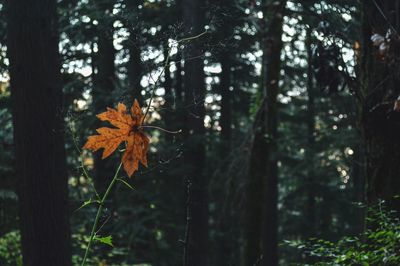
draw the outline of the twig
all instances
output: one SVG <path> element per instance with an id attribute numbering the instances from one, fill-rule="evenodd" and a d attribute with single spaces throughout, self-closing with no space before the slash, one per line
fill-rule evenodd
<path id="1" fill-rule="evenodd" d="M 182 132 L 182 130 L 173 131 L 167 130 L 157 126 L 152 126 L 144 125 L 146 126 L 141 126 L 138 128 L 151 128 L 160 130 L 164 132 L 173 134 L 177 134 Z"/>
<path id="2" fill-rule="evenodd" d="M 195 36 L 193 36 L 181 39 L 175 42 L 177 43 L 177 44 L 181 42 L 187 41 L 199 38 L 204 35 L 208 33 L 207 30 Z"/>
<path id="3" fill-rule="evenodd" d="M 398 35 L 399 35 L 397 31 L 393 25 L 392 24 L 387 17 L 384 12 L 379 5 L 375 0 L 373 0 L 373 2 L 378 11 L 384 19 L 392 31 Z"/>
<path id="4" fill-rule="evenodd" d="M 190 180 L 188 180 L 187 189 L 187 195 L 186 210 L 187 214 L 186 223 L 185 235 L 183 243 L 183 266 L 189 266 L 188 263 L 189 254 L 188 251 L 189 240 L 191 228 L 191 218 L 192 220 L 191 213 L 191 184 Z"/>
<path id="5" fill-rule="evenodd" d="M 100 200 L 100 197 L 94 185 L 93 179 L 92 178 L 87 171 L 85 165 L 84 166 L 83 152 L 79 147 L 74 133 L 74 129 L 73 129 L 71 124 L 69 124 L 70 130 L 71 135 L 75 149 L 78 151 L 79 155 L 80 167 L 82 170 L 83 174 L 89 182 L 90 185 L 94 191 L 94 192 L 96 196 L 97 200 Z"/>
<path id="6" fill-rule="evenodd" d="M 160 78 L 164 73 L 166 68 L 169 67 L 169 60 L 171 53 L 172 48 L 169 48 L 168 51 L 166 59 L 165 57 L 165 62 L 160 74 L 159 75 L 156 80 L 154 80 L 150 72 L 150 76 L 154 83 L 151 96 L 145 113 L 143 117 L 142 124 L 147 116 L 152 103 L 153 97 L 154 99 L 157 84 Z"/>
<path id="7" fill-rule="evenodd" d="M 157 84 L 160 78 L 164 73 L 166 68 L 169 67 L 169 60 L 171 56 L 171 52 L 173 45 L 171 45 L 171 46 L 168 50 L 167 57 L 165 58 L 165 62 L 161 71 L 159 75 L 156 80 L 154 80 L 150 72 L 150 77 L 153 81 L 154 84 L 153 87 L 150 99 L 144 115 L 143 118 L 142 122 L 143 122 L 148 114 L 150 108 L 155 95 L 156 87 Z M 175 44 L 178 44 L 182 42 L 187 41 L 193 40 L 199 38 L 209 32 L 205 31 L 195 36 L 193 36 L 181 39 L 176 41 Z"/>

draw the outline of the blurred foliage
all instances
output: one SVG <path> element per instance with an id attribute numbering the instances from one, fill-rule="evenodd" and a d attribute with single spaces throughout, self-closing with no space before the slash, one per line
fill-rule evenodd
<path id="1" fill-rule="evenodd" d="M 372 229 L 368 229 L 358 236 L 352 237 L 344 237 L 335 242 L 319 239 L 311 239 L 307 242 L 301 241 L 285 241 L 287 245 L 298 249 L 301 254 L 312 258 L 315 262 L 307 265 L 323 266 L 334 265 L 358 266 L 359 265 L 382 265 L 393 266 L 400 265 L 400 221 L 396 216 L 395 212 L 388 210 L 382 201 L 378 206 L 368 209 L 369 214 L 367 223 L 371 225 Z M 303 264 L 295 264 L 298 265 L 305 265 Z"/>
<path id="2" fill-rule="evenodd" d="M 3 265 L 9 265 L 22 266 L 22 257 L 20 243 L 20 233 L 17 231 L 10 231 L 2 236 L 1 238 L 0 236 L 0 264 Z"/>

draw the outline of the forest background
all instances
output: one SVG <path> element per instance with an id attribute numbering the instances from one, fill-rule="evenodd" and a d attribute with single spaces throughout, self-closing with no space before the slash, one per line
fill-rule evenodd
<path id="1" fill-rule="evenodd" d="M 97 238 L 90 252 L 88 265 L 182 265 L 186 266 L 229 265 L 373 265 L 399 265 L 400 229 L 398 220 L 400 181 L 400 54 L 400 1 L 292 0 L 74 0 L 0 0 L 0 257 L 0 265 L 80 265 L 96 212 L 96 194 L 104 194 L 122 155 L 118 152 L 103 161 L 100 154 L 81 149 L 88 137 L 104 124 L 95 116 L 120 102 L 130 107 L 136 98 L 148 115 L 144 131 L 150 138 L 147 168 L 142 167 L 129 179 L 124 172 L 106 201 L 96 230 Z"/>

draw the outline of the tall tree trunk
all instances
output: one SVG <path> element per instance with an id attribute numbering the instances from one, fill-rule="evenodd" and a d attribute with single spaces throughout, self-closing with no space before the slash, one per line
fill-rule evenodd
<path id="1" fill-rule="evenodd" d="M 250 157 L 250 161 L 248 178 L 246 186 L 245 202 L 244 233 L 244 249 L 242 266 L 253 265 L 261 258 L 261 232 L 263 215 L 262 217 L 263 210 L 262 208 L 263 202 L 263 178 L 265 175 L 265 163 L 267 159 L 266 155 L 267 151 L 267 144 L 264 138 L 266 131 L 265 118 L 266 120 L 266 105 L 264 100 L 257 113 L 253 128 L 253 134 L 254 134 Z"/>
<path id="2" fill-rule="evenodd" d="M 399 53 L 400 43 L 397 36 L 391 38 L 391 42 L 384 58 L 378 55 L 378 47 L 372 47 L 371 36 L 375 33 L 385 36 L 388 31 L 394 32 L 399 31 L 398 19 L 400 14 L 399 5 L 399 0 L 392 1 L 363 1 L 362 62 L 361 70 L 362 92 L 365 96 L 362 105 L 362 124 L 366 148 L 367 200 L 370 205 L 375 204 L 380 199 L 386 200 L 392 209 L 400 210 L 400 201 L 392 198 L 400 192 L 400 141 L 399 110 L 394 108 L 396 100 L 400 95 L 400 68 L 398 64 L 391 62 L 397 62 L 400 58 Z"/>
<path id="3" fill-rule="evenodd" d="M 183 96 L 183 78 L 182 71 L 183 73 L 182 60 L 182 54 L 179 50 L 176 57 L 176 63 L 175 80 L 175 84 L 174 89 L 175 87 L 175 93 L 177 105 L 180 108 L 182 108 Z"/>
<path id="4" fill-rule="evenodd" d="M 306 219 L 305 229 L 306 233 L 306 237 L 312 237 L 317 230 L 316 226 L 315 201 L 315 197 L 316 185 L 314 164 L 315 142 L 315 91 L 313 79 L 312 54 L 312 31 L 310 27 L 307 31 L 306 41 L 308 66 L 307 69 L 307 92 L 308 96 L 307 107 L 307 145 L 308 143 L 307 158 L 308 165 L 309 170 L 307 174 L 307 190 Z"/>
<path id="5" fill-rule="evenodd" d="M 281 0 L 273 3 L 270 11 L 273 17 L 269 22 L 270 24 L 267 32 L 265 32 L 264 39 L 265 48 L 264 49 L 264 63 L 263 67 L 265 72 L 264 87 L 266 98 L 266 119 L 267 139 L 263 138 L 267 143 L 266 175 L 264 177 L 264 185 L 265 189 L 264 204 L 263 243 L 263 259 L 261 265 L 268 266 L 273 266 L 278 265 L 278 211 L 277 207 L 278 195 L 278 153 L 277 144 L 278 138 L 277 134 L 278 122 L 278 103 L 277 98 L 279 87 L 281 64 L 281 52 L 283 45 L 282 41 L 283 25 L 283 18 L 286 4 L 286 0 Z M 266 12 L 264 12 L 264 16 L 267 17 Z"/>
<path id="6" fill-rule="evenodd" d="M 92 92 L 94 111 L 98 113 L 106 110 L 107 107 L 113 107 L 114 101 L 111 97 L 115 87 L 114 83 L 116 79 L 115 68 L 115 50 L 113 44 L 113 22 L 109 15 L 112 11 L 113 7 L 113 1 L 109 1 L 107 2 L 100 2 L 98 6 L 99 10 L 105 15 L 99 20 L 98 37 L 98 42 L 97 40 L 98 50 L 94 62 L 97 72 L 94 77 L 94 87 Z M 109 160 L 101 160 L 101 153 L 94 153 L 94 178 L 95 186 L 99 193 L 104 193 L 106 188 L 110 182 L 115 169 L 111 165 Z M 96 128 L 100 127 L 101 123 L 100 121 L 96 120 Z"/>
<path id="7" fill-rule="evenodd" d="M 221 72 L 220 77 L 219 92 L 221 96 L 221 114 L 219 122 L 221 129 L 219 151 L 218 151 L 220 158 L 227 158 L 231 152 L 232 144 L 232 91 L 229 89 L 233 86 L 231 69 L 232 65 L 232 49 L 231 44 L 235 25 L 234 20 L 236 14 L 235 10 L 234 1 L 228 0 L 218 0 L 221 9 L 218 15 L 222 18 L 222 22 L 215 34 L 217 39 L 223 46 L 222 50 L 218 55 L 218 59 L 221 65 Z M 233 195 L 232 187 L 233 187 L 231 177 L 227 175 L 228 163 L 226 159 L 219 165 L 218 184 L 211 192 L 214 196 L 214 200 L 216 204 L 215 212 L 217 217 L 216 227 L 217 233 L 215 237 L 215 241 L 217 246 L 215 265 L 229 265 L 233 263 L 234 251 L 234 237 L 232 233 L 234 225 L 232 224 L 233 218 L 229 203 Z"/>
<path id="8" fill-rule="evenodd" d="M 204 106 L 205 90 L 204 72 L 203 69 L 204 63 L 201 38 L 197 38 L 189 41 L 185 47 L 184 56 L 185 61 L 184 66 L 184 97 L 186 112 L 184 129 L 185 133 L 185 162 L 187 166 L 187 176 L 192 182 L 190 200 L 190 209 L 191 215 L 189 236 L 187 246 L 188 266 L 208 266 L 208 253 L 207 249 L 208 243 L 208 178 L 203 174 L 205 162 L 205 131 L 204 124 L 205 110 Z M 185 33 L 188 36 L 195 36 L 204 31 L 205 7 L 205 0 L 183 0 L 182 5 Z"/>
<path id="9" fill-rule="evenodd" d="M 139 23 L 142 14 L 141 13 L 138 7 L 143 4 L 143 0 L 124 0 L 127 12 L 126 15 L 130 14 L 125 21 L 127 29 L 129 33 L 129 38 L 127 41 L 126 47 L 128 50 L 129 56 L 129 60 L 127 63 L 127 68 L 128 88 L 127 93 L 129 98 L 132 103 L 134 99 L 138 100 L 142 107 L 143 101 L 141 81 L 143 74 L 143 66 L 141 56 L 141 46 L 140 37 L 141 23 Z M 130 15 L 135 13 L 135 16 Z"/>
<path id="10" fill-rule="evenodd" d="M 221 66 L 222 70 L 221 75 L 221 81 L 220 85 L 221 93 L 221 117 L 220 121 L 222 142 L 224 142 L 224 150 L 229 152 L 231 144 L 232 132 L 231 123 L 232 125 L 232 93 L 229 88 L 232 86 L 231 81 L 231 66 L 232 64 L 230 56 L 230 51 L 223 51 L 221 55 Z"/>
<path id="11" fill-rule="evenodd" d="M 138 36 L 139 34 L 137 29 L 130 28 L 129 32 L 130 32 L 129 42 L 128 46 L 129 54 L 129 60 L 127 65 L 128 79 L 129 88 L 130 96 L 132 100 L 137 99 L 143 106 L 143 97 L 141 93 L 142 91 L 141 81 L 143 74 L 143 68 L 141 58 L 141 49 L 139 40 Z"/>
<path id="12" fill-rule="evenodd" d="M 142 90 L 141 81 L 143 74 L 143 68 L 142 66 L 140 45 L 137 40 L 136 42 L 137 30 L 131 30 L 130 33 L 129 55 L 128 68 L 129 90 L 133 99 L 137 99 L 143 106 L 143 97 L 141 93 Z"/>
<path id="13" fill-rule="evenodd" d="M 17 168 L 19 204 L 23 259 L 24 265 L 55 265 L 64 266 L 71 265 L 70 240 L 70 230 L 68 210 L 68 195 L 66 165 L 66 157 L 64 147 L 63 131 L 62 94 L 58 45 L 58 28 L 56 6 L 56 0 L 36 0 L 28 1 L 15 0 L 7 2 L 8 20 L 8 53 L 10 61 L 10 70 L 15 148 Z"/>
<path id="14" fill-rule="evenodd" d="M 352 174 L 351 176 L 353 180 L 352 184 L 353 186 L 354 198 L 354 202 L 365 204 L 365 178 L 364 147 L 362 142 L 355 147 L 354 156 L 352 166 Z M 365 211 L 362 207 L 355 210 L 354 221 L 352 221 L 355 233 L 361 233 L 365 228 Z"/>
<path id="15" fill-rule="evenodd" d="M 168 43 L 165 43 L 163 48 L 164 60 L 164 64 L 168 64 L 164 71 L 164 84 L 163 82 L 165 93 L 165 98 L 164 96 L 165 102 L 164 107 L 166 111 L 165 112 L 165 120 L 166 128 L 170 127 L 174 124 L 175 116 L 175 112 L 172 111 L 174 100 L 174 90 L 173 92 L 171 73 L 169 65 L 169 55 L 170 51 L 169 50 Z M 175 137 L 171 134 L 166 134 L 166 139 L 169 144 L 171 144 L 174 138 Z"/>
<path id="16" fill-rule="evenodd" d="M 262 33 L 263 52 L 262 89 L 261 93 L 264 97 L 254 123 L 254 137 L 251 152 L 247 192 L 245 235 L 244 258 L 244 265 L 253 265 L 259 260 L 261 264 L 271 266 L 278 265 L 278 212 L 277 208 L 278 188 L 277 145 L 277 122 L 278 110 L 277 98 L 279 87 L 280 74 L 281 66 L 280 57 L 283 44 L 281 40 L 283 21 L 283 13 L 285 9 L 286 1 L 277 1 L 270 5 L 264 12 L 265 23 L 269 26 Z"/>

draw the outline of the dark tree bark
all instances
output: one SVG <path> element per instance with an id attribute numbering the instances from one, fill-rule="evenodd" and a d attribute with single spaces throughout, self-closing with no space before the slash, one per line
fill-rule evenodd
<path id="1" fill-rule="evenodd" d="M 98 6 L 103 15 L 99 20 L 97 32 L 97 41 L 98 51 L 95 55 L 95 59 L 94 64 L 97 71 L 94 76 L 94 84 L 92 93 L 93 101 L 93 105 L 95 113 L 99 113 L 105 111 L 107 107 L 113 107 L 115 101 L 111 97 L 115 87 L 114 83 L 116 79 L 115 68 L 115 50 L 113 44 L 113 21 L 108 14 L 111 14 L 113 6 L 113 1 L 101 1 Z M 109 160 L 102 160 L 100 151 L 94 154 L 94 180 L 95 186 L 99 193 L 103 194 L 111 180 L 113 174 L 115 170 Z M 97 119 L 96 122 L 95 128 L 101 127 L 101 122 Z"/>
<path id="2" fill-rule="evenodd" d="M 232 93 L 230 90 L 230 86 L 232 86 L 231 81 L 231 69 L 232 61 L 230 55 L 230 51 L 223 51 L 220 59 L 222 71 L 221 74 L 220 92 L 221 94 L 221 117 L 220 121 L 221 131 L 221 137 L 224 144 L 224 150 L 229 152 L 231 144 L 232 132 Z"/>
<path id="3" fill-rule="evenodd" d="M 126 16 L 125 25 L 129 33 L 129 38 L 126 43 L 126 48 L 128 51 L 129 56 L 129 60 L 127 63 L 127 72 L 128 86 L 127 95 L 131 102 L 137 99 L 142 107 L 143 103 L 143 97 L 141 94 L 142 91 L 141 80 L 143 76 L 144 69 L 141 57 L 141 51 L 142 43 L 140 40 L 140 34 L 142 25 L 139 21 L 142 19 L 142 14 L 138 7 L 143 4 L 143 0 L 124 0 L 125 5 L 126 7 L 124 16 Z"/>
<path id="4" fill-rule="evenodd" d="M 163 48 L 164 60 L 164 64 L 168 64 L 164 71 L 164 80 L 163 84 L 165 92 L 165 102 L 164 106 L 165 110 L 165 122 L 166 128 L 171 127 L 174 123 L 175 118 L 176 120 L 175 112 L 173 112 L 174 94 L 172 83 L 171 73 L 169 65 L 169 50 L 168 43 L 166 43 Z M 171 144 L 174 138 L 173 134 L 166 134 L 165 137 L 167 141 L 167 142 Z"/>
<path id="5" fill-rule="evenodd" d="M 175 87 L 174 85 L 175 91 L 177 104 L 181 109 L 182 105 L 181 107 L 183 100 L 183 78 L 182 71 L 183 73 L 182 60 L 182 56 L 180 51 L 178 51 L 176 58 L 176 63 L 175 82 Z"/>
<path id="6" fill-rule="evenodd" d="M 185 112 L 186 114 L 184 127 L 185 139 L 185 151 L 184 158 L 187 169 L 186 177 L 191 180 L 191 199 L 190 204 L 191 216 L 189 236 L 187 246 L 188 265 L 193 266 L 208 266 L 208 197 L 207 193 L 208 179 L 203 173 L 205 162 L 205 131 L 204 124 L 205 110 L 204 106 L 205 88 L 205 84 L 203 68 L 204 64 L 203 60 L 202 41 L 200 37 L 187 42 L 185 46 L 184 55 L 184 92 Z M 196 36 L 204 31 L 205 7 L 205 2 L 202 0 L 182 0 L 182 7 L 185 31 L 186 36 Z"/>
<path id="7" fill-rule="evenodd" d="M 265 103 L 264 100 L 261 106 L 257 113 L 253 128 L 253 142 L 251 150 L 249 171 L 246 190 L 244 226 L 244 252 L 242 266 L 253 265 L 261 256 L 261 232 L 263 215 L 262 217 L 263 210 L 262 208 L 263 202 L 263 178 L 265 174 L 265 164 L 267 161 L 266 153 L 267 149 L 267 144 L 264 138 L 266 131 L 265 121 L 266 117 Z"/>
<path id="8" fill-rule="evenodd" d="M 143 106 L 143 97 L 141 93 L 142 90 L 141 81 L 143 74 L 143 66 L 142 66 L 140 45 L 138 41 L 136 41 L 137 31 L 132 29 L 130 31 L 129 48 L 128 46 L 129 52 L 128 72 L 129 90 L 132 95 L 132 99 L 137 99 Z"/>
<path id="9" fill-rule="evenodd" d="M 363 1 L 363 8 L 362 55 L 361 76 L 363 101 L 361 105 L 362 111 L 362 125 L 366 148 L 367 201 L 371 205 L 376 204 L 379 199 L 386 200 L 391 208 L 400 211 L 400 205 L 399 200 L 394 200 L 393 196 L 398 195 L 400 190 L 400 127 L 399 110 L 394 108 L 396 100 L 400 94 L 400 68 L 398 63 L 400 47 L 399 35 L 395 33 L 399 31 L 398 18 L 400 17 L 399 0 L 393 1 Z M 378 47 L 372 47 L 371 36 L 375 33 L 385 36 L 389 29 L 393 32 L 389 49 L 385 51 L 384 58 L 379 55 Z"/>
<path id="10" fill-rule="evenodd" d="M 261 259 L 261 265 L 271 266 L 278 265 L 278 212 L 277 208 L 278 192 L 277 141 L 277 124 L 278 109 L 277 98 L 279 87 L 282 43 L 281 39 L 283 22 L 283 13 L 285 9 L 286 1 L 277 1 L 264 10 L 265 23 L 269 26 L 263 30 L 262 34 L 263 52 L 262 92 L 264 98 L 261 104 L 254 123 L 254 137 L 251 152 L 247 192 L 246 216 L 245 229 L 244 265 L 254 265 L 257 261 Z"/>
<path id="11" fill-rule="evenodd" d="M 315 89 L 313 79 L 312 54 L 312 31 L 309 27 L 307 30 L 306 42 L 308 67 L 307 68 L 307 92 L 308 96 L 307 107 L 307 139 L 308 149 L 306 154 L 307 158 L 308 166 L 309 170 L 307 174 L 307 194 L 306 217 L 306 221 L 305 227 L 306 237 L 312 237 L 318 229 L 316 228 L 315 199 L 316 186 L 315 175 L 314 163 L 315 145 Z"/>
<path id="12" fill-rule="evenodd" d="M 8 20 L 8 53 L 10 61 L 10 70 L 15 148 L 17 169 L 20 220 L 22 243 L 23 263 L 27 266 L 51 265 L 64 266 L 71 265 L 70 242 L 70 230 L 68 210 L 68 198 L 66 164 L 66 157 L 64 147 L 63 131 L 62 94 L 58 45 L 58 28 L 56 8 L 56 1 L 48 0 L 36 0 L 28 1 L 15 0 L 7 2 Z"/>
<path id="13" fill-rule="evenodd" d="M 232 92 L 230 89 L 232 85 L 232 72 L 231 70 L 233 62 L 232 43 L 235 24 L 235 19 L 237 14 L 235 5 L 235 1 L 227 0 L 220 0 L 216 2 L 221 8 L 218 13 L 218 17 L 221 17 L 221 23 L 215 33 L 218 42 L 221 43 L 222 49 L 217 57 L 221 65 L 219 92 L 221 96 L 221 114 L 219 122 L 221 129 L 219 152 L 220 158 L 225 158 L 230 155 L 232 146 Z M 215 241 L 217 248 L 215 265 L 232 265 L 234 258 L 234 245 L 235 239 L 232 233 L 234 226 L 232 222 L 234 218 L 232 212 L 229 208 L 229 203 L 233 197 L 231 177 L 227 173 L 229 162 L 225 159 L 219 166 L 218 183 L 222 184 L 209 191 L 214 195 L 213 200 L 216 205 L 215 214 L 216 212 L 216 232 Z"/>
<path id="14" fill-rule="evenodd" d="M 277 130 L 278 126 L 278 103 L 277 98 L 279 87 L 281 65 L 281 61 L 280 57 L 283 44 L 281 39 L 283 30 L 283 18 L 286 4 L 286 0 L 282 0 L 274 3 L 270 14 L 274 14 L 269 26 L 268 31 L 264 37 L 264 43 L 266 46 L 264 49 L 264 63 L 263 67 L 265 72 L 264 87 L 266 98 L 266 112 L 267 146 L 266 175 L 264 176 L 265 184 L 264 208 L 263 239 L 263 259 L 261 265 L 268 266 L 278 265 L 278 211 L 277 207 L 278 197 L 278 150 L 277 148 L 278 134 Z"/>
<path id="15" fill-rule="evenodd" d="M 143 67 L 141 57 L 141 47 L 138 25 L 128 27 L 130 36 L 128 41 L 129 59 L 127 66 L 128 80 L 130 96 L 132 100 L 137 99 L 142 106 L 143 104 L 143 97 L 141 93 L 142 91 L 141 81 L 143 74 Z M 133 5 L 133 2 L 129 1 L 126 1 L 128 7 L 132 10 L 137 10 L 137 6 Z"/>
<path id="16" fill-rule="evenodd" d="M 354 157 L 352 165 L 352 174 L 351 176 L 353 180 L 352 184 L 354 193 L 354 202 L 365 204 L 365 169 L 364 146 L 362 142 L 359 142 L 354 151 Z M 365 228 L 365 212 L 364 208 L 359 207 L 361 208 L 355 209 L 354 219 L 352 219 L 355 234 L 356 233 L 361 233 Z"/>

